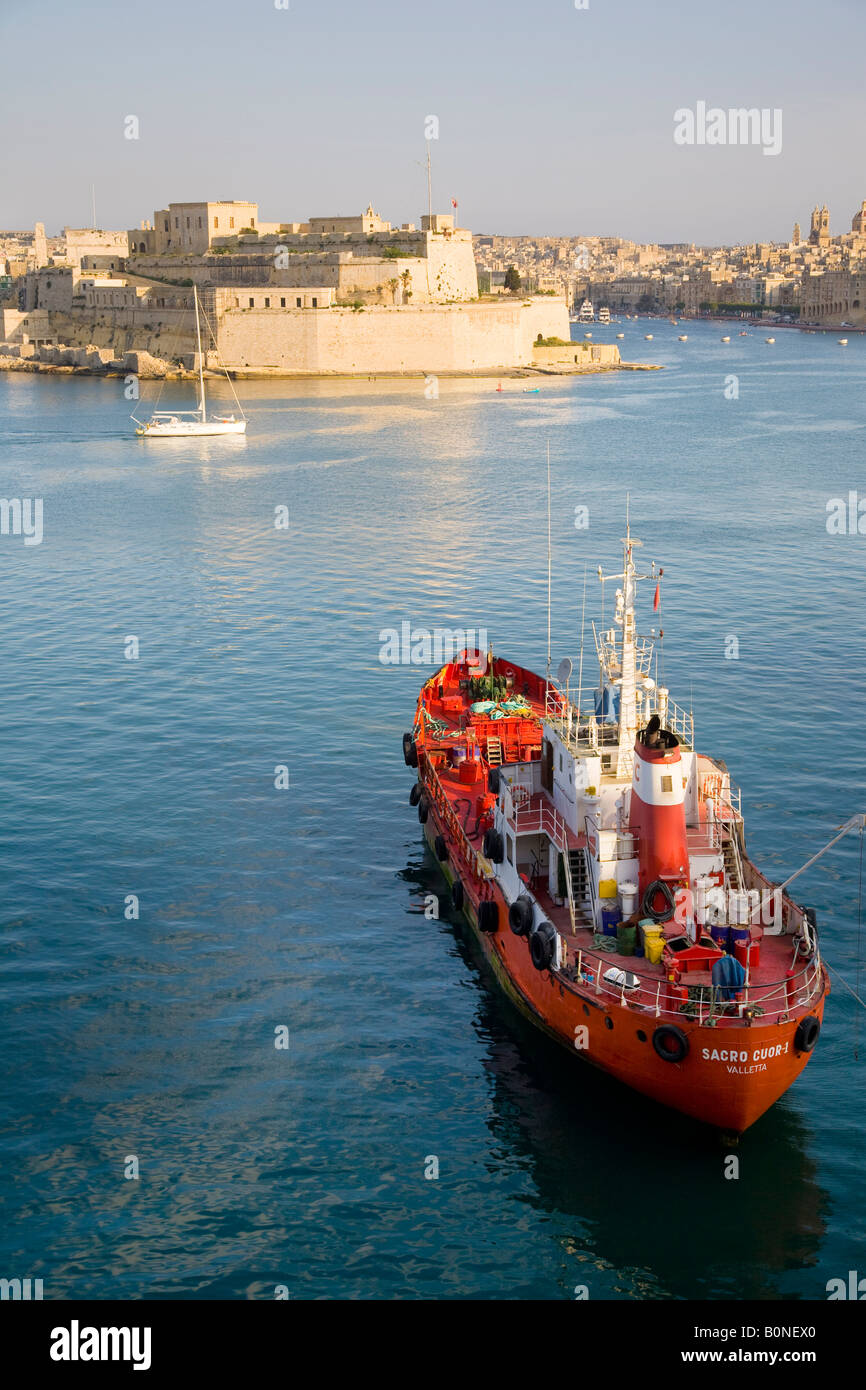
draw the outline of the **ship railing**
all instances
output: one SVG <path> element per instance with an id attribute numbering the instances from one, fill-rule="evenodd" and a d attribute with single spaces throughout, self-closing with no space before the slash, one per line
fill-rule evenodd
<path id="1" fill-rule="evenodd" d="M 605 972 L 611 969 L 611 958 L 593 950 L 579 949 L 576 964 L 578 980 L 591 987 L 595 995 L 634 1009 L 635 1013 L 657 1018 L 690 1019 L 702 1025 L 707 1023 L 740 1025 L 748 1019 L 752 1026 L 786 1022 L 793 1012 L 807 1007 L 822 992 L 824 983 L 823 969 L 818 952 L 798 971 L 793 970 L 781 981 L 752 984 L 748 970 L 745 984 L 734 1000 L 728 1000 L 724 987 L 702 986 L 696 998 L 682 998 L 681 990 L 688 987 L 688 975 L 684 974 L 676 986 L 665 978 L 643 976 L 632 970 L 626 972 L 639 979 L 639 984 L 632 988 L 603 979 Z"/>
<path id="2" fill-rule="evenodd" d="M 445 792 L 436 770 L 431 761 L 424 757 L 424 775 L 425 785 L 433 799 L 441 822 L 448 829 L 453 841 L 453 855 L 464 868 L 478 899 L 488 896 L 491 890 L 490 877 L 486 867 L 487 863 L 471 842 L 459 817 Z"/>
<path id="3" fill-rule="evenodd" d="M 576 931 L 577 925 L 568 843 L 566 822 L 553 805 L 543 798 L 535 806 L 531 806 L 531 794 L 526 786 L 517 781 L 503 787 L 502 797 L 503 813 L 507 822 L 517 834 L 530 834 L 537 833 L 546 835 L 562 856 L 566 889 L 566 897 L 572 932 Z"/>

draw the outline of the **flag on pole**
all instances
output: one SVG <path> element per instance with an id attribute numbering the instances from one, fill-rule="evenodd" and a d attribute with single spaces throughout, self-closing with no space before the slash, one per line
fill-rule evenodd
<path id="1" fill-rule="evenodd" d="M 457 209 L 458 205 L 458 201 L 454 198 L 452 196 L 451 201 L 452 205 L 455 210 Z"/>
<path id="2" fill-rule="evenodd" d="M 658 611 L 660 604 L 660 583 L 657 582 L 653 603 L 653 607 L 654 611 Z"/>

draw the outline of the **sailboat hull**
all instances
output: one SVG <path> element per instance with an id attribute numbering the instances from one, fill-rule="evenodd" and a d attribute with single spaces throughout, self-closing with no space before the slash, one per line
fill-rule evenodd
<path id="1" fill-rule="evenodd" d="M 246 430 L 246 421 L 182 421 L 178 420 L 145 424 L 136 430 L 137 436 L 152 438 L 184 438 L 198 436 L 237 435 L 244 434 Z"/>

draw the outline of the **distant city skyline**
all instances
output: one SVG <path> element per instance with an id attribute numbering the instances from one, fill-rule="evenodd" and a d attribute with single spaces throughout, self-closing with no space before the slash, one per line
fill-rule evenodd
<path id="1" fill-rule="evenodd" d="M 788 240 L 795 220 L 806 225 L 814 204 L 830 206 L 832 235 L 846 231 L 866 191 L 858 150 L 864 115 L 861 73 L 866 7 L 856 0 L 824 0 L 821 29 L 845 36 L 816 58 L 815 9 L 804 0 L 731 0 L 720 10 L 697 11 L 690 0 L 592 0 L 580 11 L 571 0 L 545 0 L 532 6 L 507 0 L 411 5 L 405 0 L 373 0 L 368 6 L 323 0 L 266 0 L 245 9 L 221 0 L 191 7 L 153 0 L 144 11 L 119 11 L 105 0 L 83 0 L 73 9 L 56 0 L 38 6 L 4 0 L 0 28 L 4 56 L 3 106 L 7 136 L 0 159 L 0 228 L 24 228 L 42 220 L 50 236 L 66 225 L 91 226 L 91 185 L 95 185 L 97 226 L 131 228 L 172 200 L 256 199 L 266 220 L 290 220 L 358 212 L 370 202 L 391 223 L 417 222 L 427 203 L 425 128 L 431 115 L 438 119 L 439 138 L 431 141 L 434 210 L 447 211 L 456 197 L 459 223 L 480 234 L 543 236 L 617 236 L 641 242 L 723 245 Z M 675 114 L 705 106 L 781 112 L 779 152 L 769 159 L 757 144 L 677 144 Z"/>

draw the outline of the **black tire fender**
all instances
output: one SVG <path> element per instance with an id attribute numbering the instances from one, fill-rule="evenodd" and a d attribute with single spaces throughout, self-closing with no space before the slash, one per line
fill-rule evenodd
<path id="1" fill-rule="evenodd" d="M 447 843 L 442 835 L 437 835 L 434 842 L 434 846 L 437 858 L 441 862 L 446 862 L 449 856 Z"/>
<path id="2" fill-rule="evenodd" d="M 801 1053 L 810 1053 L 813 1049 L 821 1032 L 821 1022 L 815 1015 L 809 1015 L 801 1020 L 795 1033 L 794 1044 L 795 1051 Z"/>
<path id="3" fill-rule="evenodd" d="M 544 921 L 529 935 L 529 945 L 532 962 L 537 971 L 545 971 L 550 969 L 555 958 L 557 937 L 556 930 L 550 922 Z"/>
<path id="4" fill-rule="evenodd" d="M 658 1056 L 667 1062 L 681 1062 L 689 1052 L 689 1040 L 685 1033 L 677 1026 L 665 1024 L 655 1029 L 652 1039 L 653 1046 Z"/>
<path id="5" fill-rule="evenodd" d="M 413 807 L 417 806 L 422 796 L 422 791 L 421 784 L 416 782 L 410 790 L 409 799 L 409 805 Z"/>
<path id="6" fill-rule="evenodd" d="M 418 803 L 418 820 L 423 824 L 427 821 L 429 813 L 429 803 L 426 797 L 422 795 Z"/>
<path id="7" fill-rule="evenodd" d="M 499 905 L 494 901 L 483 901 L 478 908 L 478 925 L 481 932 L 488 934 L 494 934 L 499 928 Z"/>
<path id="8" fill-rule="evenodd" d="M 521 895 L 509 906 L 508 913 L 509 924 L 513 933 L 519 936 L 528 935 L 532 929 L 534 911 L 531 899 L 526 895 Z"/>
<path id="9" fill-rule="evenodd" d="M 462 882 L 458 877 L 452 882 L 451 893 L 451 898 L 454 909 L 458 911 L 462 909 L 464 902 L 464 887 Z"/>
<path id="10" fill-rule="evenodd" d="M 489 829 L 485 834 L 483 842 L 483 851 L 486 857 L 494 863 L 502 863 L 504 856 L 504 845 L 503 838 L 500 832 L 494 829 Z"/>

